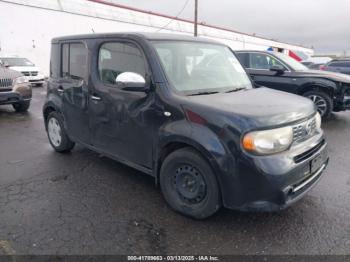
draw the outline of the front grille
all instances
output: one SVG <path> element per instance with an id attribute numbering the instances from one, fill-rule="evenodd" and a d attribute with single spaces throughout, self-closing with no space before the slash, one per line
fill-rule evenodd
<path id="1" fill-rule="evenodd" d="M 37 76 L 38 75 L 38 71 L 31 71 L 33 72 L 26 71 L 22 71 L 24 72 L 20 72 L 25 76 Z"/>
<path id="2" fill-rule="evenodd" d="M 12 79 L 8 78 L 0 78 L 0 88 L 5 88 L 3 87 L 7 88 L 5 87 L 11 87 L 12 85 Z"/>
<path id="3" fill-rule="evenodd" d="M 294 157 L 294 161 L 295 163 L 299 163 L 309 158 L 313 155 L 325 144 L 325 140 L 322 140 L 321 142 L 312 148 Z"/>
<path id="4" fill-rule="evenodd" d="M 316 117 L 314 117 L 304 122 L 297 125 L 293 126 L 293 141 L 296 142 L 300 142 L 305 140 L 313 136 L 316 132 Z"/>

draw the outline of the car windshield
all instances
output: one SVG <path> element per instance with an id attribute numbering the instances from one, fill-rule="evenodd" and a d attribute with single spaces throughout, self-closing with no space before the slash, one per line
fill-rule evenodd
<path id="1" fill-rule="evenodd" d="M 153 44 L 160 58 L 163 67 L 166 73 L 168 80 L 176 90 L 186 95 L 207 94 L 221 92 L 231 92 L 243 89 L 252 88 L 252 84 L 245 71 L 231 50 L 227 47 L 223 45 L 195 42 L 173 41 L 153 41 Z"/>
<path id="2" fill-rule="evenodd" d="M 32 62 L 25 58 L 14 58 L 10 57 L 12 58 L 0 58 L 1 61 L 3 65 L 14 66 L 34 66 L 34 64 Z"/>
<path id="3" fill-rule="evenodd" d="M 276 56 L 291 68 L 296 71 L 301 71 L 310 70 L 306 66 L 302 64 L 293 58 L 282 53 L 274 53 Z"/>

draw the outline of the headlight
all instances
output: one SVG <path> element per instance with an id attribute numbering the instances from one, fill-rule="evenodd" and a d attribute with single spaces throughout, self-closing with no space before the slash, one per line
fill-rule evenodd
<path id="1" fill-rule="evenodd" d="M 284 151 L 292 144 L 293 140 L 293 131 L 292 127 L 284 127 L 280 128 L 271 130 L 259 131 L 254 131 L 249 133 L 244 136 L 242 144 L 243 144 L 243 148 L 247 151 L 258 154 L 266 155 L 267 154 L 272 154 Z"/>
<path id="2" fill-rule="evenodd" d="M 18 78 L 14 79 L 13 83 L 14 85 L 19 84 L 27 83 L 28 81 L 28 79 L 24 76 L 19 76 L 21 77 L 16 77 Z"/>
<path id="3" fill-rule="evenodd" d="M 321 122 L 322 122 L 320 114 L 319 115 L 318 111 L 315 117 L 316 121 L 316 126 L 319 131 L 321 128 Z"/>

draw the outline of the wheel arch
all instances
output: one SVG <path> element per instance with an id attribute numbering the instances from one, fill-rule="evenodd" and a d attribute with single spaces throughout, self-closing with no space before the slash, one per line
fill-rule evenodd
<path id="1" fill-rule="evenodd" d="M 160 171 L 162 164 L 168 155 L 169 155 L 173 152 L 179 149 L 184 148 L 190 148 L 194 150 L 206 160 L 212 169 L 213 172 L 218 183 L 221 197 L 222 197 L 222 185 L 220 175 L 222 171 L 220 167 L 219 163 L 221 156 L 218 155 L 221 153 L 216 154 L 203 146 L 199 142 L 189 138 L 180 136 L 177 136 L 170 139 L 165 142 L 160 144 L 158 151 L 158 154 L 156 160 L 156 166 L 154 169 L 155 174 L 154 174 L 156 185 L 159 185 Z"/>
<path id="2" fill-rule="evenodd" d="M 336 89 L 336 87 L 335 83 L 331 82 L 327 83 L 328 84 L 319 82 L 320 83 L 309 83 L 302 86 L 298 89 L 298 93 L 299 95 L 303 95 L 305 93 L 313 90 L 323 92 L 327 94 L 333 99 L 333 96 Z"/>

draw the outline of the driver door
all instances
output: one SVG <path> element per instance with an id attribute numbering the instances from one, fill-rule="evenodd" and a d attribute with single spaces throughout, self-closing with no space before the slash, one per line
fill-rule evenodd
<path id="1" fill-rule="evenodd" d="M 275 57 L 265 53 L 253 52 L 249 54 L 249 62 L 248 66 L 247 71 L 250 75 L 257 88 L 262 86 L 267 87 L 278 90 L 284 91 L 291 92 L 293 87 L 293 82 L 290 76 L 290 72 L 288 68 Z M 275 65 L 280 65 L 284 67 L 286 71 L 283 73 L 278 73 L 270 70 L 271 66 Z"/>
<path id="2" fill-rule="evenodd" d="M 129 72 L 136 73 L 146 79 L 149 74 L 146 60 L 141 49 L 134 42 L 127 42 L 123 41 L 114 41 L 102 43 L 96 53 L 97 67 L 95 63 L 93 84 L 90 97 L 90 121 L 92 133 L 92 140 L 93 146 L 117 158 L 122 161 L 128 161 L 148 168 L 152 168 L 153 140 L 154 126 L 153 122 L 155 117 L 153 108 L 154 102 L 154 95 L 152 91 L 128 91 L 121 88 L 116 82 L 116 77 L 122 73 Z M 145 88 L 150 86 L 149 80 Z"/>

